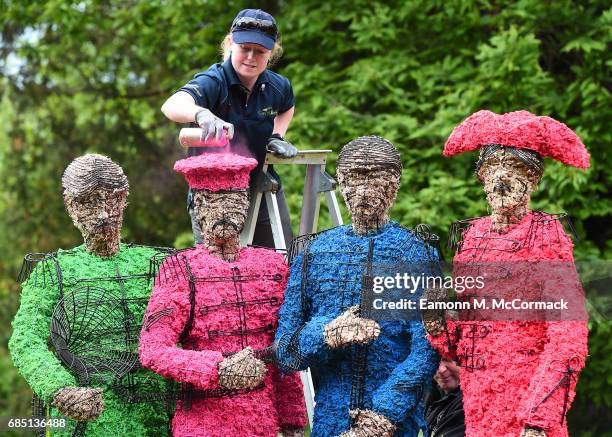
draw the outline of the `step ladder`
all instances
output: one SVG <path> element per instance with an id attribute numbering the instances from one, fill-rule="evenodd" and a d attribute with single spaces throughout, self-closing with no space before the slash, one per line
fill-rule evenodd
<path id="1" fill-rule="evenodd" d="M 268 171 L 269 165 L 306 165 L 306 174 L 304 186 L 299 235 L 315 233 L 317 229 L 321 198 L 320 194 L 324 193 L 333 226 L 339 226 L 343 224 L 337 199 L 335 194 L 336 182 L 325 170 L 327 155 L 333 150 L 308 150 L 299 152 L 296 157 L 289 159 L 279 158 L 271 154 L 267 154 L 262 170 L 260 179 L 256 184 L 256 193 L 255 198 L 250 204 L 244 229 L 241 234 L 241 245 L 245 247 L 252 243 L 261 203 L 262 196 L 265 196 L 274 241 L 276 249 L 287 249 L 281 224 L 277 198 L 278 184 Z M 308 416 L 311 429 L 313 421 L 314 407 L 314 389 L 310 372 L 306 370 L 301 373 Z"/>

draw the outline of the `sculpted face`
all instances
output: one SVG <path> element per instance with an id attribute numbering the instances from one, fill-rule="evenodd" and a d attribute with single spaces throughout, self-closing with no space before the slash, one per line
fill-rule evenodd
<path id="1" fill-rule="evenodd" d="M 67 194 L 64 195 L 64 200 L 67 211 L 75 226 L 80 230 L 87 245 L 93 252 L 100 256 L 108 256 L 118 251 L 119 238 L 123 220 L 124 211 L 127 205 L 128 190 L 114 191 L 101 188 L 97 188 L 86 195 L 78 197 Z"/>
<path id="2" fill-rule="evenodd" d="M 194 211 L 206 240 L 216 244 L 222 244 L 230 240 L 238 238 L 244 226 L 246 220 L 249 203 L 248 190 L 235 190 L 214 192 L 202 189 L 200 190 L 194 190 Z"/>
<path id="3" fill-rule="evenodd" d="M 337 175 L 341 191 L 354 223 L 360 223 L 373 225 L 377 223 L 384 224 L 388 219 L 388 213 L 395 200 L 399 185 L 399 175 L 387 168 L 376 166 L 364 166 L 362 167 L 343 168 L 338 170 Z"/>
<path id="4" fill-rule="evenodd" d="M 502 149 L 492 154 L 482 165 L 478 173 L 479 178 L 483 183 L 489 205 L 494 213 L 507 215 L 515 211 L 526 209 L 531 195 L 539 180 L 539 176 L 519 159 L 506 150 Z"/>

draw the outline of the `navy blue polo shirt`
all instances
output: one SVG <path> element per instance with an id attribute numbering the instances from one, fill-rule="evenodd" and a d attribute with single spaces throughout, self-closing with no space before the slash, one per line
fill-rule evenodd
<path id="1" fill-rule="evenodd" d="M 248 90 L 240 81 L 231 63 L 231 57 L 222 64 L 214 64 L 206 71 L 196 74 L 192 80 L 178 90 L 191 94 L 196 104 L 209 110 L 218 117 L 234 125 L 235 131 L 231 144 L 232 148 L 240 153 L 240 148 L 246 146 L 251 153 L 255 156 L 261 167 L 265 158 L 267 142 L 273 131 L 275 116 L 288 110 L 295 105 L 294 94 L 289 80 L 283 76 L 267 69 L 259 76 L 247 101 Z M 214 151 L 209 148 L 190 148 L 187 154 L 191 156 Z"/>

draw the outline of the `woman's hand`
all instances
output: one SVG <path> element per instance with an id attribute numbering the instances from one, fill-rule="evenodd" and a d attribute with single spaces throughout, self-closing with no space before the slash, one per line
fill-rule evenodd
<path id="1" fill-rule="evenodd" d="M 234 126 L 231 124 L 217 117 L 208 109 L 205 108 L 198 111 L 195 116 L 195 120 L 199 126 L 203 131 L 203 136 L 206 141 L 214 136 L 218 143 L 221 139 L 224 128 L 227 132 L 227 138 L 231 140 L 234 135 Z"/>
<path id="2" fill-rule="evenodd" d="M 275 133 L 268 139 L 267 150 L 277 156 L 281 158 L 287 158 L 285 159 L 293 158 L 297 155 L 298 149 L 290 143 L 285 140 L 280 134 Z"/>

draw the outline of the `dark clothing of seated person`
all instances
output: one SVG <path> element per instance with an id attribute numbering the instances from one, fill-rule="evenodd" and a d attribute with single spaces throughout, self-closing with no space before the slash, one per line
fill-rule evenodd
<path id="1" fill-rule="evenodd" d="M 465 437 L 465 419 L 463 405 L 463 396 L 459 384 L 459 368 L 456 363 L 443 358 L 434 377 L 436 383 L 425 400 L 425 416 L 430 437 Z"/>

